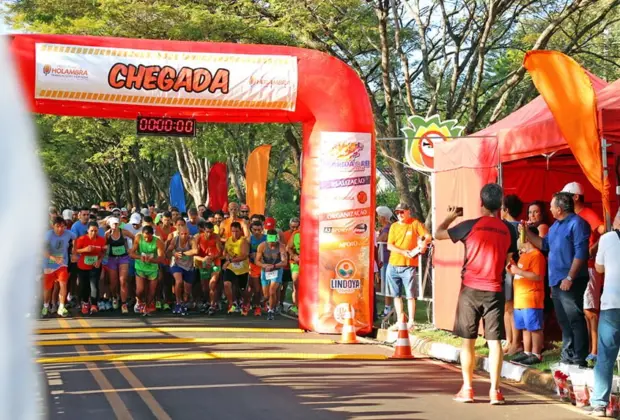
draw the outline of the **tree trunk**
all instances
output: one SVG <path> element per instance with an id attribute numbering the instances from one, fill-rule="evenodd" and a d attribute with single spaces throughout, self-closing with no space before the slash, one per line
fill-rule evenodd
<path id="1" fill-rule="evenodd" d="M 193 151 L 189 148 L 184 140 L 180 140 L 175 143 L 175 151 L 177 166 L 183 180 L 184 187 L 189 193 L 193 199 L 196 206 L 206 203 L 207 193 L 207 183 L 209 164 L 207 158 L 197 158 Z"/>
<path id="2" fill-rule="evenodd" d="M 237 197 L 238 203 L 245 203 L 245 193 L 240 183 L 239 176 L 236 169 L 230 156 L 227 156 L 227 165 L 229 169 L 229 172 L 232 183 L 233 188 Z"/>

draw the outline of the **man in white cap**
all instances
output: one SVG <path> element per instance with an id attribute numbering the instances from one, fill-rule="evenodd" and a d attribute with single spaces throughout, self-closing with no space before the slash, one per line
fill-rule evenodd
<path id="1" fill-rule="evenodd" d="M 596 361 L 598 351 L 597 347 L 598 337 L 598 322 L 600 307 L 600 300 L 602 289 L 602 277 L 594 268 L 595 263 L 594 259 L 598 249 L 598 244 L 600 237 L 605 231 L 604 223 L 600 216 L 593 210 L 585 206 L 584 188 L 579 182 L 570 182 L 563 187 L 563 192 L 571 194 L 573 199 L 575 213 L 587 222 L 590 227 L 591 231 L 589 242 L 589 256 L 588 263 L 589 281 L 584 296 L 584 302 L 583 307 L 590 338 L 590 353 L 586 360 L 592 366 Z"/>

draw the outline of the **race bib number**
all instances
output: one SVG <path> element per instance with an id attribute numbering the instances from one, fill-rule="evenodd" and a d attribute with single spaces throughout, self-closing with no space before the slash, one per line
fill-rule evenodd
<path id="1" fill-rule="evenodd" d="M 243 267 L 243 263 L 241 262 L 234 262 L 230 264 L 233 269 L 242 269 Z"/>
<path id="2" fill-rule="evenodd" d="M 97 262 L 98 258 L 97 256 L 85 256 L 84 259 L 84 263 L 87 265 L 91 266 L 95 264 Z"/>
<path id="3" fill-rule="evenodd" d="M 277 280 L 279 272 L 277 270 L 275 271 L 265 272 L 265 279 L 268 280 Z"/>
<path id="4" fill-rule="evenodd" d="M 114 246 L 111 248 L 113 257 L 114 256 L 120 256 L 125 254 L 126 253 L 126 249 L 124 245 L 122 246 Z"/>

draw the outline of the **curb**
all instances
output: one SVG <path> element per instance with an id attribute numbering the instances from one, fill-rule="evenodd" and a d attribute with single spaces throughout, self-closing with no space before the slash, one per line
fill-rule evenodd
<path id="1" fill-rule="evenodd" d="M 501 377 L 527 386 L 536 388 L 547 392 L 556 393 L 556 386 L 553 377 L 550 373 L 544 373 L 537 370 L 518 365 L 504 360 L 501 372 Z M 460 349 L 448 344 L 431 341 L 427 339 L 420 338 L 410 334 L 410 339 L 412 350 L 420 354 L 423 354 L 432 358 L 455 364 L 460 364 Z M 396 341 L 397 331 L 390 331 L 383 329 L 378 329 L 376 340 L 391 346 Z M 481 371 L 489 372 L 489 361 L 487 357 L 483 356 L 476 356 L 475 361 L 475 369 Z"/>

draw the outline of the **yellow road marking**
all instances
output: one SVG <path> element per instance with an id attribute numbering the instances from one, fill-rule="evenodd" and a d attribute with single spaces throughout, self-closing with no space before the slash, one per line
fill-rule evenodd
<path id="1" fill-rule="evenodd" d="M 231 359 L 237 359 L 286 360 L 388 360 L 388 357 L 384 355 L 368 354 L 333 354 L 311 353 L 286 353 L 274 352 L 270 353 L 250 352 L 206 352 L 202 353 L 196 352 L 183 353 L 167 352 L 161 352 L 157 353 L 127 354 L 113 354 L 78 356 L 54 357 L 44 357 L 36 359 L 38 364 L 56 364 L 98 362 L 129 362 L 158 360 L 163 361 L 194 360 Z"/>
<path id="2" fill-rule="evenodd" d="M 100 388 L 105 391 L 105 397 L 113 411 L 117 419 L 132 419 L 132 416 L 120 397 L 114 390 L 111 384 L 103 373 L 99 370 L 95 364 L 87 363 L 86 366 Z M 79 354 L 84 355 L 88 354 L 84 346 L 79 345 L 75 347 Z M 63 319 L 59 319 L 60 325 L 67 328 L 69 327 L 69 323 Z M 74 337 L 70 334 L 68 334 L 70 338 Z"/>
<path id="3" fill-rule="evenodd" d="M 185 344 L 189 343 L 204 344 L 334 344 L 334 340 L 324 339 L 289 339 L 267 338 L 160 338 L 120 339 L 116 338 L 112 339 L 104 338 L 98 339 L 59 340 L 43 340 L 36 343 L 37 346 L 62 346 L 85 345 L 101 345 L 144 344 Z"/>
<path id="4" fill-rule="evenodd" d="M 173 420 L 165 411 L 153 396 L 129 368 L 120 362 L 115 362 L 115 365 L 120 373 L 127 381 L 132 388 L 136 389 L 138 394 L 154 415 L 159 420 Z M 105 352 L 109 353 L 101 356 L 109 356 L 113 351 L 107 346 L 101 343 L 100 348 Z M 83 319 L 79 319 L 78 322 L 84 327 L 89 328 L 90 326 L 87 321 Z M 96 333 L 91 333 L 89 336 L 96 339 L 99 337 Z"/>
<path id="5" fill-rule="evenodd" d="M 252 333 L 303 333 L 304 330 L 293 328 L 238 328 L 216 327 L 149 327 L 125 328 L 121 327 L 117 328 L 104 327 L 88 328 L 69 328 L 67 323 L 67 328 L 51 329 L 41 329 L 37 330 L 36 334 L 81 334 L 104 333 L 136 333 L 159 332 L 164 333 L 187 332 L 216 332 L 233 333 L 237 332 Z"/>

